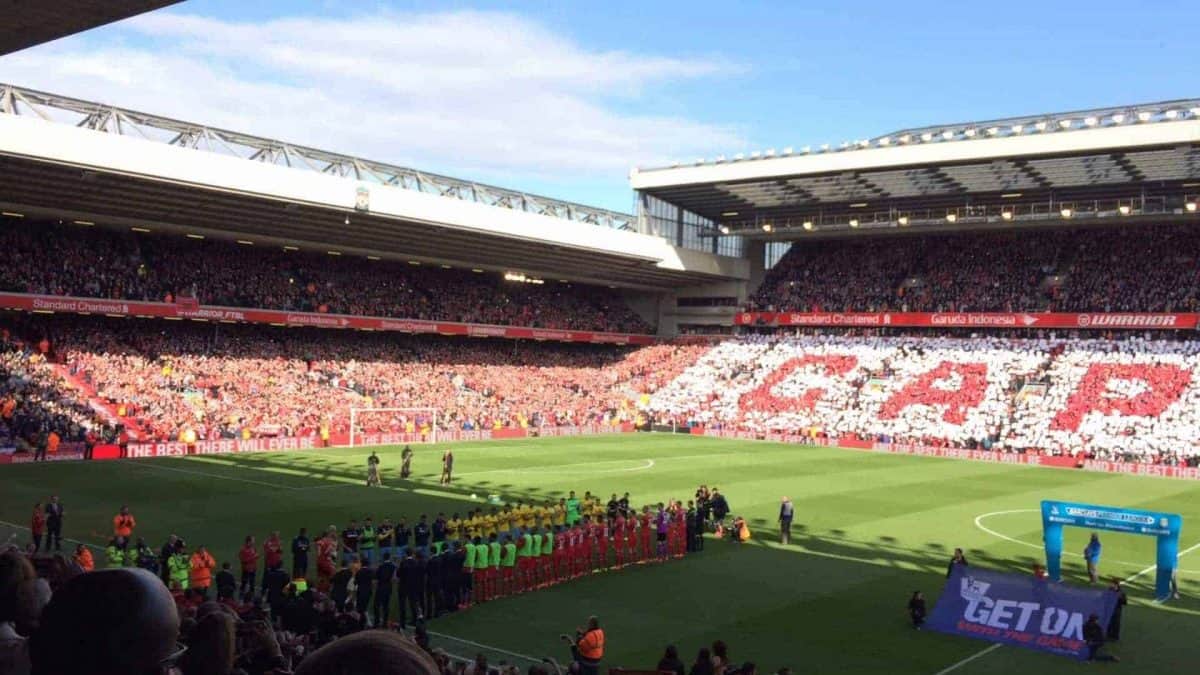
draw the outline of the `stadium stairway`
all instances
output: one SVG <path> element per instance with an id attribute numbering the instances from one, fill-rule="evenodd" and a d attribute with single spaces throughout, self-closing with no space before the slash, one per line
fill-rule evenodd
<path id="1" fill-rule="evenodd" d="M 82 378 L 72 374 L 66 365 L 55 363 L 53 367 L 55 374 L 67 383 L 75 391 L 80 393 L 90 407 L 95 410 L 111 424 L 123 424 L 130 436 L 135 439 L 148 438 L 149 434 L 134 417 L 121 417 L 118 413 L 116 405 L 108 402 L 99 397 L 96 389 Z"/>

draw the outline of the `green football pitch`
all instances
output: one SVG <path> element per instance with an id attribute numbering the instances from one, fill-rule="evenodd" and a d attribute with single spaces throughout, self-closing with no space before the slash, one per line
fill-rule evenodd
<path id="1" fill-rule="evenodd" d="M 15 465 L 0 468 L 0 514 L 6 531 L 25 541 L 31 504 L 57 492 L 67 506 L 66 536 L 97 546 L 105 544 L 115 509 L 127 502 L 138 520 L 137 533 L 157 548 L 170 532 L 211 548 L 220 560 L 231 560 L 244 535 L 280 530 L 287 541 L 301 525 L 313 532 L 368 515 L 379 518 L 463 511 L 492 493 L 507 499 L 563 497 L 568 489 L 607 495 L 629 491 L 637 504 L 690 498 L 699 483 L 718 487 L 753 527 L 753 542 L 743 546 L 709 540 L 704 551 L 680 561 L 605 573 L 520 597 L 499 600 L 431 622 L 431 631 L 470 642 L 442 642 L 463 654 L 484 645 L 532 657 L 563 655 L 557 635 L 572 631 L 591 614 L 599 615 L 608 636 L 607 666 L 653 667 L 666 643 L 676 644 L 687 663 L 700 647 L 722 638 L 735 662 L 754 661 L 763 673 L 788 665 L 798 672 L 961 673 L 1060 673 L 1090 667 L 1059 657 L 910 629 L 904 607 L 912 590 L 923 590 L 931 602 L 939 595 L 951 549 L 963 547 L 972 565 L 1025 572 L 1040 556 L 1039 500 L 1050 498 L 1178 512 L 1184 516 L 1180 585 L 1185 598 L 1162 605 L 1152 603 L 1154 544 L 1149 538 L 1104 535 L 1103 575 L 1131 578 L 1122 642 L 1112 650 L 1123 658 L 1122 672 L 1181 672 L 1200 663 L 1200 543 L 1200 484 L 1184 481 L 671 435 L 625 435 L 455 444 L 457 478 L 451 489 L 438 486 L 440 447 L 417 446 L 414 481 L 398 480 L 399 447 L 380 448 L 386 484 L 382 489 L 363 487 L 367 449 L 349 449 L 112 462 Z M 779 500 L 785 494 L 797 505 L 792 546 L 779 546 L 774 526 Z M 1069 583 L 1085 583 L 1081 560 L 1076 554 L 1063 560 Z M 1070 531 L 1066 551 L 1082 551 L 1087 532 Z"/>

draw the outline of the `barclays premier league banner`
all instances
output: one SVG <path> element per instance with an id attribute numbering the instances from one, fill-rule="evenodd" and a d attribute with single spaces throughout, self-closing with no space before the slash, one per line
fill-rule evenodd
<path id="1" fill-rule="evenodd" d="M 1115 606 L 1116 595 L 1103 590 L 1073 587 L 1021 574 L 1013 574 L 956 565 L 925 626 L 932 630 L 1043 651 L 1085 660 L 1088 652 L 1082 629 L 1090 614 L 1096 614 L 1106 629 Z"/>

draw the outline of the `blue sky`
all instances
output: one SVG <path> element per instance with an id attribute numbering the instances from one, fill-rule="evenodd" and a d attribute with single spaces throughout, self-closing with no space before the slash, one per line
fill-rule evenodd
<path id="1" fill-rule="evenodd" d="M 835 144 L 912 126 L 1200 96 L 1200 3 L 1192 2 L 804 2 L 770 3 L 688 2 L 313 2 L 190 0 L 177 6 L 0 58 L 0 80 L 121 105 L 625 211 L 632 207 L 628 168 L 776 147 Z"/>

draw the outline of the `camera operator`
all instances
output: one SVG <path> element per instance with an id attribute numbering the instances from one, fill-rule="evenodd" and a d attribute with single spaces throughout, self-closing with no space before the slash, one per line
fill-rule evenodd
<path id="1" fill-rule="evenodd" d="M 579 666 L 580 675 L 598 675 L 600 662 L 603 656 L 605 641 L 605 635 L 599 624 L 597 617 L 592 616 L 588 619 L 586 629 L 577 629 L 574 640 L 565 634 L 559 636 L 570 645 L 572 657 Z"/>

